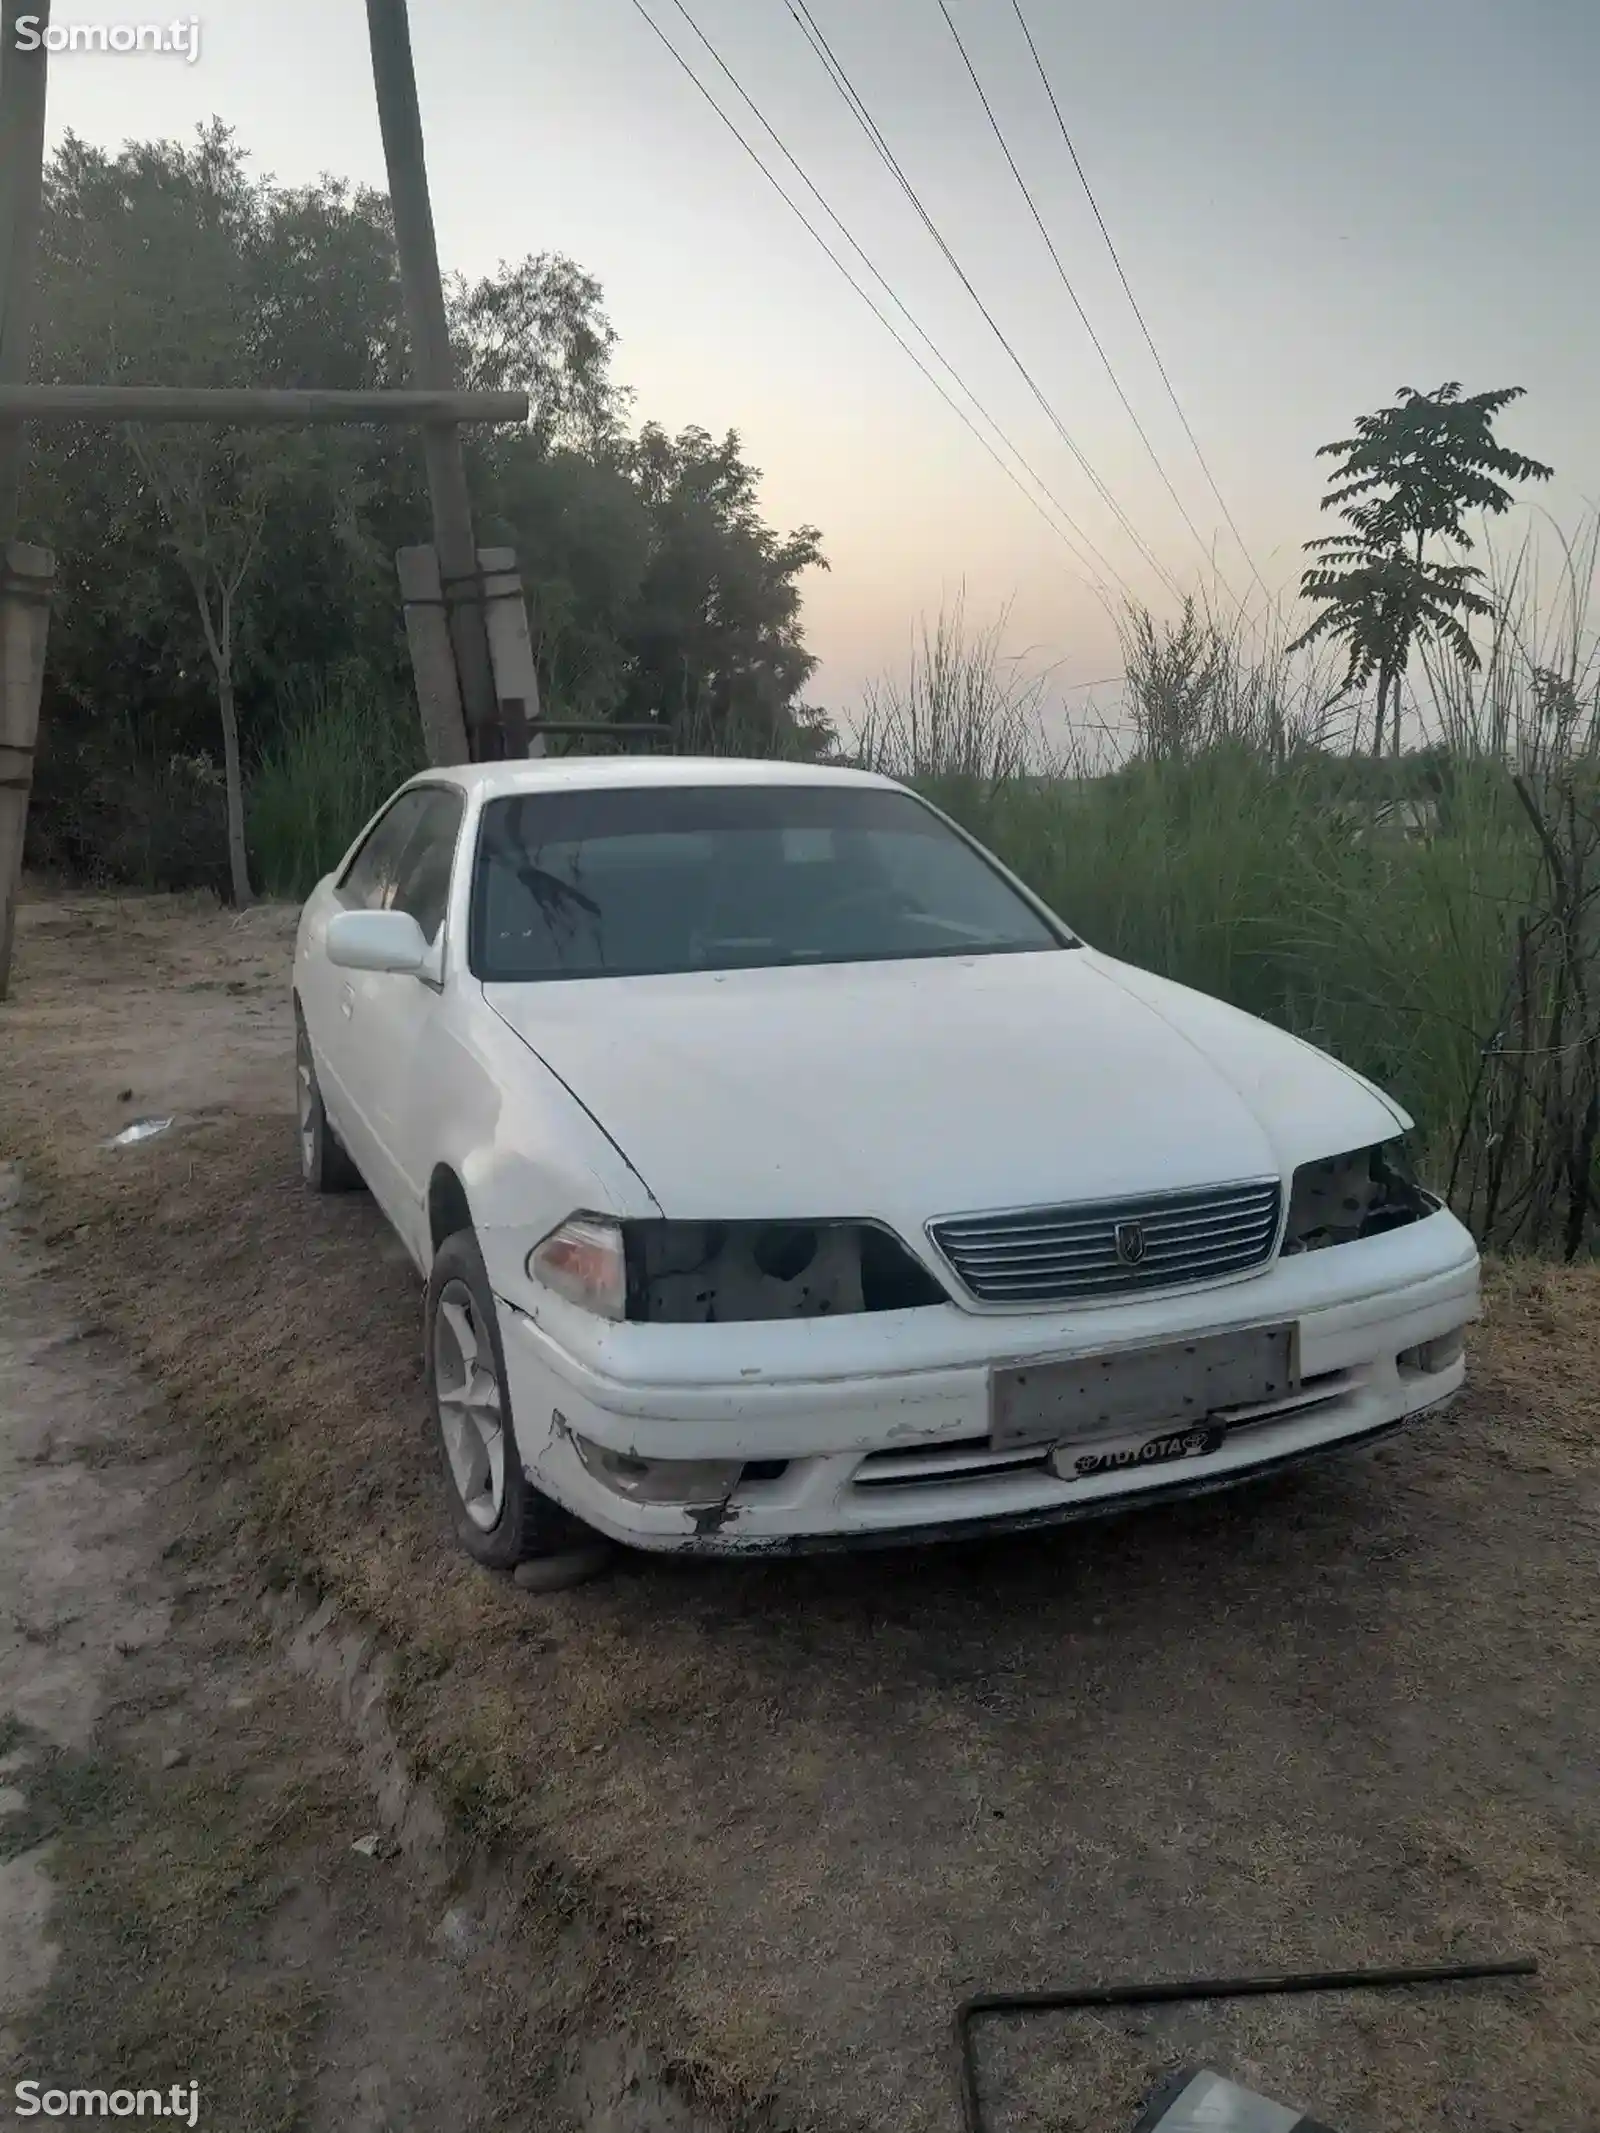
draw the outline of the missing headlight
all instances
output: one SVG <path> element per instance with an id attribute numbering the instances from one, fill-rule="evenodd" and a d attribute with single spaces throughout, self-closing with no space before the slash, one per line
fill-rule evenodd
<path id="1" fill-rule="evenodd" d="M 779 1224 L 742 1222 L 698 1223 L 636 1221 L 625 1224 L 628 1318 L 659 1323 L 745 1322 L 893 1310 L 948 1302 L 946 1292 L 890 1233 L 868 1223 Z"/>
<path id="2" fill-rule="evenodd" d="M 1408 1225 L 1438 1211 L 1442 1203 L 1416 1182 L 1403 1142 L 1392 1141 L 1302 1166 L 1294 1174 L 1283 1253 L 1290 1255 L 1373 1237 Z"/>

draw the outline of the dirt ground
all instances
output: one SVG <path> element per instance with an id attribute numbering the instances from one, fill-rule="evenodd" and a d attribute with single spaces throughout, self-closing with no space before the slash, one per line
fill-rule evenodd
<path id="1" fill-rule="evenodd" d="M 261 1582 L 238 1547 L 239 1503 L 194 1453 L 109 1331 L 78 1315 L 57 1267 L 20 1233 L 15 1175 L 0 1167 L 0 2125 L 24 2124 L 18 2086 L 153 2089 L 184 2105 L 184 2122 L 249 2133 L 434 2133 L 441 2127 L 491 2133 L 644 2133 L 624 2116 L 573 2110 L 586 2070 L 561 2063 L 561 1986 L 509 1907 L 451 1870 L 444 1846 L 397 1844 L 375 1811 L 371 1773 L 307 1664 L 295 1670 L 252 1597 Z M 650 2133 L 693 2132 L 670 2112 L 649 2118 Z"/>
<path id="2" fill-rule="evenodd" d="M 964 1993 L 1098 1977 L 1203 1974 L 1533 1954 L 1542 1970 L 1531 1985 L 994 2026 L 983 2042 L 984 2087 L 996 2133 L 1113 2132 L 1174 2063 L 1205 2060 L 1352 2132 L 1589 2133 L 1599 2123 L 1600 1609 L 1595 1573 L 1600 1467 L 1600 1280 L 1593 1269 L 1499 1276 L 1468 1402 L 1369 1457 L 1195 1504 L 1005 1545 L 793 1564 L 707 1565 L 632 1559 L 607 1583 L 536 1603 L 474 1570 L 449 1547 L 421 1425 L 416 1278 L 365 1200 L 313 1203 L 297 1190 L 291 1137 L 286 912 L 229 916 L 195 902 L 34 897 L 23 908 L 13 1002 L 0 1013 L 0 1150 L 25 1162 L 35 1232 L 172 1406 L 152 1441 L 192 1460 L 233 1506 L 233 1544 L 282 1579 L 310 1579 L 394 1651 L 393 1724 L 452 1821 L 515 1861 L 552 1916 L 626 1956 L 593 1990 L 624 1994 L 639 2031 L 730 2121 L 776 2099 L 786 2119 L 836 2132 L 954 2127 L 948 2017 Z M 307 1761 L 306 1831 L 317 1828 L 317 1742 L 288 1733 L 268 1768 Z M 141 1147 L 105 1147 L 121 1123 L 159 1112 L 179 1122 Z M 187 1841 L 194 1813 L 179 1784 L 163 1806 L 173 1842 Z M 303 1839 L 297 1807 L 271 1840 L 286 1859 Z"/>

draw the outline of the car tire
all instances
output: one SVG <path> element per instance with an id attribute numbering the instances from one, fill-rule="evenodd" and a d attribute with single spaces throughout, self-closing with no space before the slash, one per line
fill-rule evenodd
<path id="1" fill-rule="evenodd" d="M 328 1120 L 317 1078 L 309 1037 L 297 1005 L 296 1012 L 296 1082 L 298 1141 L 302 1180 L 307 1190 L 317 1194 L 343 1193 L 361 1188 L 363 1179 Z"/>
<path id="2" fill-rule="evenodd" d="M 425 1301 L 425 1370 L 429 1411 L 455 1534 L 462 1548 L 480 1565 L 506 1574 L 534 1560 L 597 1557 L 603 1544 L 527 1480 L 517 1447 L 497 1312 L 478 1242 L 470 1229 L 448 1236 L 435 1255 Z M 556 1582 L 579 1582 L 577 1575 Z"/>

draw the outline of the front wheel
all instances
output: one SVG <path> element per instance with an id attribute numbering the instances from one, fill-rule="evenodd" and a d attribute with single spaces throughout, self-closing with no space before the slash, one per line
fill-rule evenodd
<path id="1" fill-rule="evenodd" d="M 462 1230 L 444 1241 L 434 1260 L 425 1304 L 425 1350 L 428 1399 L 456 1538 L 469 1555 L 488 1568 L 508 1572 L 533 1559 L 565 1557 L 595 1539 L 526 1479 L 517 1446 L 496 1309 L 480 1251 L 471 1230 Z"/>

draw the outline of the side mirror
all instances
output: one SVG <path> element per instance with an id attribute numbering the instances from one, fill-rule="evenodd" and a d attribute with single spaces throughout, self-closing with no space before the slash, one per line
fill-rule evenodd
<path id="1" fill-rule="evenodd" d="M 326 955 L 333 966 L 355 970 L 412 975 L 421 974 L 430 960 L 430 950 L 418 922 L 407 912 L 387 910 L 340 912 L 329 921 L 326 934 Z"/>

